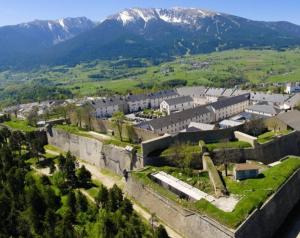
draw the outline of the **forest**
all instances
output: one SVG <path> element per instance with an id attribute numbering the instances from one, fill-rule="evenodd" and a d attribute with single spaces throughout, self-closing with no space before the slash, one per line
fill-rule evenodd
<path id="1" fill-rule="evenodd" d="M 44 146 L 46 142 L 38 132 L 31 132 L 11 131 L 4 126 L 0 131 L 0 237 L 35 237 L 64 238 L 83 237 L 108 238 L 117 237 L 121 238 L 156 237 L 169 237 L 162 226 L 152 226 L 141 218 L 134 212 L 132 202 L 124 196 L 121 189 L 114 185 L 110 190 L 100 184 L 94 201 L 85 196 L 80 189 L 92 186 L 91 173 L 83 166 L 78 168 L 75 157 L 68 153 L 54 158 L 45 156 Z M 32 166 L 32 160 L 37 160 L 41 165 L 50 167 L 50 175 L 44 175 Z"/>

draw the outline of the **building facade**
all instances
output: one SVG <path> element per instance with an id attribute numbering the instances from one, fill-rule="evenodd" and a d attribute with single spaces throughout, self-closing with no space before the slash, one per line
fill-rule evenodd
<path id="1" fill-rule="evenodd" d="M 170 115 L 172 113 L 182 111 L 188 109 L 193 108 L 194 104 L 193 103 L 193 99 L 189 96 L 180 96 L 182 97 L 178 97 L 170 99 L 165 100 L 161 102 L 160 106 L 160 110 L 162 113 L 166 113 L 166 115 Z"/>

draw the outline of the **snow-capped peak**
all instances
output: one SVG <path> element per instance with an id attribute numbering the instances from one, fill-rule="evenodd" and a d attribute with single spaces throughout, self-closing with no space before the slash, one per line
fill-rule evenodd
<path id="1" fill-rule="evenodd" d="M 132 22 L 136 22 L 137 21 L 142 20 L 146 23 L 152 20 L 161 20 L 169 23 L 178 24 L 194 24 L 197 20 L 201 18 L 212 17 L 220 14 L 218 13 L 200 9 L 192 8 L 184 8 L 176 7 L 171 9 L 151 8 L 147 9 L 143 8 L 133 8 L 124 10 L 115 15 L 108 18 L 111 19 L 115 19 L 123 23 L 124 26 Z"/>
<path id="2" fill-rule="evenodd" d="M 63 17 L 62 19 L 59 19 L 58 22 L 64 29 L 65 27 L 65 25 Z"/>

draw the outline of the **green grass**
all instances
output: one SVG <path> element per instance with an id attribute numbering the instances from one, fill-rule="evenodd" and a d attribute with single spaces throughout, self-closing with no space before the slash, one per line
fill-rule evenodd
<path id="1" fill-rule="evenodd" d="M 66 153 L 57 147 L 49 144 L 47 145 L 45 145 L 44 148 L 46 150 L 52 151 L 60 154 L 64 154 Z"/>
<path id="2" fill-rule="evenodd" d="M 187 81 L 187 85 L 224 86 L 228 87 L 247 82 L 254 83 L 258 83 L 262 82 L 266 83 L 299 81 L 300 73 L 300 48 L 287 50 L 282 52 L 271 50 L 231 50 L 207 54 L 191 55 L 177 58 L 173 61 L 163 63 L 159 65 L 152 65 L 147 60 L 141 59 L 147 63 L 144 67 L 128 67 L 124 65 L 115 65 L 116 61 L 97 61 L 79 64 L 73 67 L 64 66 L 60 66 L 45 68 L 28 72 L 18 72 L 8 71 L 0 72 L 1 87 L 3 94 L 9 92 L 9 95 L 15 95 L 17 89 L 22 92 L 24 84 L 39 79 L 47 79 L 53 85 L 58 85 L 59 88 L 71 90 L 74 96 L 95 95 L 100 95 L 106 92 L 113 92 L 126 93 L 129 91 L 136 93 L 149 90 L 139 86 L 142 84 L 150 86 L 150 89 L 154 91 L 162 88 L 163 83 L 170 80 L 179 79 L 183 79 Z M 208 66 L 204 68 L 193 67 L 193 63 L 208 62 Z M 101 79 L 94 79 L 89 76 L 95 74 L 102 75 Z M 163 68 L 169 68 L 173 70 L 166 73 Z M 24 78 L 30 79 L 24 83 Z M 267 87 L 262 88 L 267 90 Z"/>
<path id="3" fill-rule="evenodd" d="M 215 193 L 213 187 L 210 182 L 208 173 L 203 171 L 203 172 L 189 170 L 172 167 L 164 166 L 166 167 L 158 167 L 160 168 L 150 167 L 152 171 L 156 170 L 157 171 L 163 171 L 187 183 L 207 193 L 211 194 Z"/>
<path id="4" fill-rule="evenodd" d="M 9 127 L 14 130 L 19 130 L 25 132 L 29 132 L 36 131 L 37 129 L 37 128 L 30 126 L 27 121 L 23 120 L 19 120 L 16 119 L 9 121 L 3 123 L 4 125 Z"/>
<path id="5" fill-rule="evenodd" d="M 257 142 L 261 144 L 266 143 L 271 141 L 277 136 L 281 136 L 289 134 L 292 131 L 290 130 L 285 130 L 283 131 L 270 131 L 265 133 L 258 136 Z"/>
<path id="6" fill-rule="evenodd" d="M 87 189 L 86 188 L 86 192 L 92 197 L 95 198 L 97 197 L 100 185 L 101 185 L 99 181 L 95 180 L 92 180 L 92 182 L 93 186 L 91 188 Z"/>
<path id="7" fill-rule="evenodd" d="M 260 207 L 270 195 L 277 191 L 282 184 L 296 171 L 300 168 L 300 157 L 290 157 L 278 165 L 275 166 L 264 171 L 259 178 L 243 180 L 244 181 L 236 182 L 229 178 L 225 178 L 226 187 L 230 193 L 242 197 L 235 208 L 232 212 L 225 212 L 219 209 L 207 201 L 203 199 L 194 203 L 179 199 L 175 194 L 153 182 L 148 176 L 151 173 L 156 171 L 158 169 L 148 168 L 140 172 L 133 173 L 133 176 L 144 184 L 150 187 L 162 195 L 190 209 L 197 211 L 210 217 L 231 228 L 235 228 L 244 221 L 253 210 Z"/>
<path id="8" fill-rule="evenodd" d="M 61 129 L 69 133 L 77 135 L 96 139 L 91 135 L 85 130 L 73 125 L 56 125 L 55 128 Z"/>
<path id="9" fill-rule="evenodd" d="M 248 148 L 252 145 L 246 142 L 240 141 L 230 141 L 232 142 L 227 142 L 215 143 L 207 144 L 205 145 L 210 152 L 216 149 L 220 149 L 224 148 L 228 149 L 229 148 Z"/>
<path id="10" fill-rule="evenodd" d="M 200 146 L 196 145 L 182 145 L 184 150 L 185 151 L 179 151 L 183 153 L 188 153 L 195 154 L 200 153 L 202 152 Z M 172 146 L 166 149 L 161 152 L 160 156 L 165 157 L 171 156 L 171 155 L 175 153 L 176 147 L 174 146 Z"/>
<path id="11" fill-rule="evenodd" d="M 210 152 L 214 150 L 214 149 L 229 148 L 248 148 L 252 146 L 249 143 L 240 141 L 233 141 L 231 142 L 227 142 L 215 143 L 205 144 L 205 146 Z M 202 152 L 200 146 L 198 145 L 183 145 L 183 149 L 182 153 L 188 153 L 195 154 L 200 153 Z M 171 156 L 174 152 L 176 148 L 173 146 L 170 147 L 164 150 L 160 153 L 160 156 L 165 157 Z"/>

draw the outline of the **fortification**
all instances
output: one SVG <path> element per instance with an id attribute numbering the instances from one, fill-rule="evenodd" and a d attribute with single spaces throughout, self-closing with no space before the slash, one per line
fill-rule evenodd
<path id="1" fill-rule="evenodd" d="M 82 160 L 86 161 L 100 168 L 107 168 L 118 174 L 122 175 L 124 169 L 129 171 L 134 169 L 143 168 L 143 162 L 142 158 L 135 153 L 128 151 L 124 148 L 109 144 L 106 144 L 96 139 L 77 135 L 69 133 L 61 129 L 53 128 L 47 133 L 48 143 L 57 147 L 64 151 L 70 151 L 74 155 Z"/>
<path id="2" fill-rule="evenodd" d="M 298 202 L 300 199 L 300 189 L 294 189 L 300 187 L 300 170 L 297 170 L 259 209 L 254 210 L 250 216 L 237 228 L 233 229 L 228 228 L 208 217 L 186 209 L 174 202 L 160 195 L 149 187 L 140 183 L 138 180 L 131 176 L 130 177 L 126 185 L 126 192 L 132 197 L 154 213 L 163 221 L 172 227 L 186 238 L 192 238 L 196 237 L 203 238 L 230 238 L 247 238 L 251 237 L 262 238 L 271 238 L 282 224 L 289 213 Z"/>

